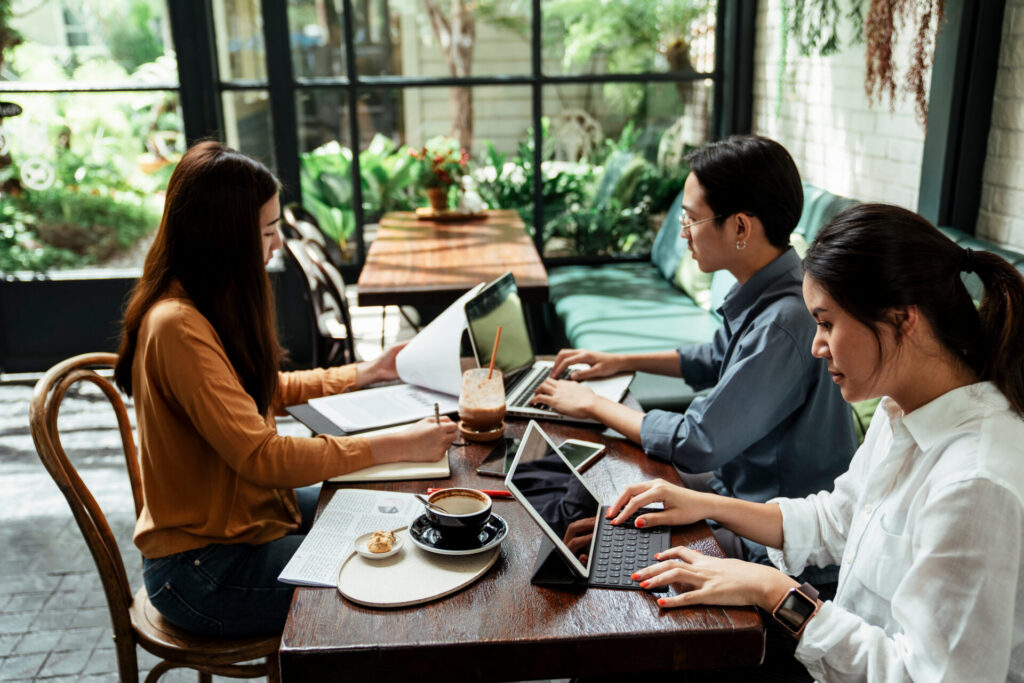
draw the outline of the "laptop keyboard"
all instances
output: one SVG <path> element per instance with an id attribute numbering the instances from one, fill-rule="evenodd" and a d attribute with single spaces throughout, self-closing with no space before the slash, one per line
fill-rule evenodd
<path id="1" fill-rule="evenodd" d="M 588 584 L 592 586 L 639 589 L 639 584 L 630 577 L 634 572 L 655 563 L 654 555 L 668 549 L 670 545 L 670 529 L 666 527 L 656 527 L 642 529 L 635 527 L 635 519 L 643 513 L 656 511 L 651 509 L 642 509 L 620 525 L 612 525 L 604 515 L 608 507 L 602 507 L 598 529 L 598 537 L 595 545 L 593 562 Z M 665 592 L 668 586 L 653 589 L 654 592 Z"/>
<path id="2" fill-rule="evenodd" d="M 509 402 L 509 406 L 514 408 L 531 407 L 543 410 L 551 410 L 550 407 L 542 404 L 531 405 L 529 402 L 536 390 L 549 376 L 549 370 L 546 368 L 541 368 L 537 375 L 527 380 L 528 384 L 524 384 L 525 389 L 517 395 L 515 399 Z M 568 379 L 572 371 L 567 369 L 559 379 Z M 518 385 L 514 390 L 519 391 Z"/>

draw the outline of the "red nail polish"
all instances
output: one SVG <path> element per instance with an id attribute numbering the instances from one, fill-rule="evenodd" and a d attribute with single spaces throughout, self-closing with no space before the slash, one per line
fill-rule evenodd
<path id="1" fill-rule="evenodd" d="M 661 555 L 660 553 L 656 553 L 654 556 L 654 559 L 659 560 L 661 559 Z"/>
<path id="2" fill-rule="evenodd" d="M 645 527 L 646 523 L 644 519 L 641 518 L 636 520 L 636 526 L 637 528 L 641 528 Z"/>
<path id="3" fill-rule="evenodd" d="M 634 573 L 631 575 L 631 579 L 633 580 L 637 580 L 639 577 L 640 576 L 636 573 Z"/>
<path id="4" fill-rule="evenodd" d="M 664 607 L 666 604 L 666 599 L 660 597 L 657 601 L 658 605 Z"/>
<path id="5" fill-rule="evenodd" d="M 647 588 L 649 585 L 649 581 L 645 580 L 640 583 L 640 586 L 643 588 Z"/>

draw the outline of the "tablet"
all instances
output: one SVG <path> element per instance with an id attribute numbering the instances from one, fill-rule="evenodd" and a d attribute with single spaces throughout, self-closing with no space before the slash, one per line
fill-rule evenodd
<path id="1" fill-rule="evenodd" d="M 566 562 L 579 577 L 588 580 L 594 556 L 593 548 L 597 537 L 598 516 L 602 507 L 595 492 L 590 488 L 549 437 L 535 421 L 530 421 L 505 480 L 507 488 L 533 518 Z M 581 553 L 587 557 L 586 564 L 580 561 Z M 589 542 L 584 541 L 589 534 Z"/>

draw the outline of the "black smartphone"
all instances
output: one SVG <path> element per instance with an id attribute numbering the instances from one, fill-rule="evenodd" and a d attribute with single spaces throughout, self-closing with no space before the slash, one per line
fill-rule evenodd
<path id="1" fill-rule="evenodd" d="M 500 440 L 477 468 L 477 474 L 488 476 L 505 477 L 521 442 L 521 437 L 505 437 Z"/>

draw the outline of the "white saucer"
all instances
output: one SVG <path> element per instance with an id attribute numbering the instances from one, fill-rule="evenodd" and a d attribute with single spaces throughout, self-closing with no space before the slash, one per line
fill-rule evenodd
<path id="1" fill-rule="evenodd" d="M 386 552 L 380 553 L 373 552 L 368 549 L 368 543 L 371 537 L 374 532 L 367 533 L 357 538 L 354 543 L 354 549 L 359 555 L 371 560 L 378 560 L 390 557 L 398 553 L 402 548 L 404 544 L 404 536 L 397 533 L 407 527 L 401 527 L 403 528 L 394 530 L 396 539 L 391 550 Z"/>
<path id="2" fill-rule="evenodd" d="M 409 537 L 413 544 L 426 551 L 437 554 L 455 556 L 470 555 L 487 551 L 500 545 L 508 533 L 508 526 L 504 519 L 496 514 L 492 515 L 485 524 L 478 537 L 459 543 L 455 543 L 443 538 L 437 529 L 424 514 L 418 517 L 409 527 Z"/>

